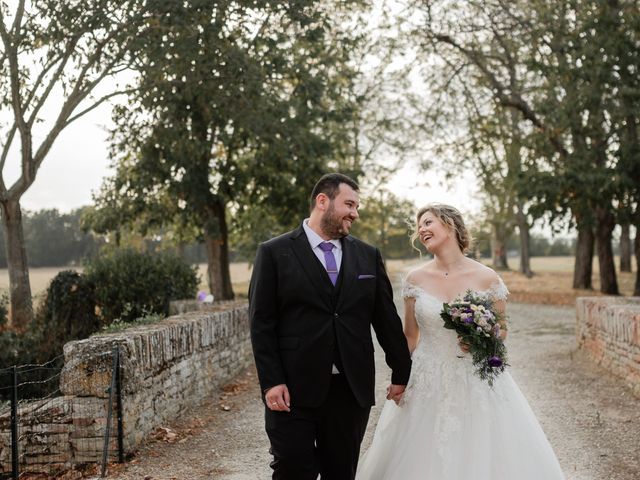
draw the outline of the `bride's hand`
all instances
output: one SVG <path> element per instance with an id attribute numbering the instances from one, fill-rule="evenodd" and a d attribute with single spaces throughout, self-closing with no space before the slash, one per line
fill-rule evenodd
<path id="1" fill-rule="evenodd" d="M 460 348 L 464 353 L 468 353 L 470 349 L 470 345 L 468 343 L 464 342 L 461 336 L 458 336 L 458 341 Z"/>

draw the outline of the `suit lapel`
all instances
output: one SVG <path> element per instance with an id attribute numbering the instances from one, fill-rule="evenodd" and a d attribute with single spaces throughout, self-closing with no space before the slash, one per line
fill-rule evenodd
<path id="1" fill-rule="evenodd" d="M 331 303 L 331 298 L 333 286 L 326 271 L 312 250 L 303 228 L 301 226 L 293 232 L 291 237 L 292 243 L 292 249 L 303 270 L 315 287 L 316 291 L 321 292 L 325 296 L 328 303 Z"/>

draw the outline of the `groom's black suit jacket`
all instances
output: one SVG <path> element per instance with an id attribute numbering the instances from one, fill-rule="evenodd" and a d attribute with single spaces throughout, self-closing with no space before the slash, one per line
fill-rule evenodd
<path id="1" fill-rule="evenodd" d="M 263 391 L 278 384 L 286 384 L 290 392 L 292 406 L 319 407 L 327 396 L 331 379 L 336 342 L 342 364 L 343 373 L 358 403 L 364 407 L 374 405 L 374 349 L 371 333 L 371 325 L 385 353 L 387 364 L 392 368 L 392 384 L 407 384 L 411 366 L 410 356 L 400 320 L 393 303 L 391 287 L 379 250 L 349 235 L 342 240 L 342 261 L 337 285 L 333 286 L 325 269 L 312 250 L 303 228 L 300 228 L 261 244 L 258 249 L 249 290 L 251 337 L 260 384 Z"/>

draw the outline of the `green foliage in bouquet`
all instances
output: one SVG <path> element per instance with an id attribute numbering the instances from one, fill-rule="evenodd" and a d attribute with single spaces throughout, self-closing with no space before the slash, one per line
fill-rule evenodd
<path id="1" fill-rule="evenodd" d="M 499 374 L 503 372 L 508 365 L 506 348 L 501 337 L 500 316 L 494 307 L 494 301 L 487 295 L 480 295 L 468 290 L 463 296 L 449 303 L 444 303 L 441 313 L 445 328 L 455 330 L 462 342 L 468 345 L 474 367 L 477 375 L 491 386 Z"/>

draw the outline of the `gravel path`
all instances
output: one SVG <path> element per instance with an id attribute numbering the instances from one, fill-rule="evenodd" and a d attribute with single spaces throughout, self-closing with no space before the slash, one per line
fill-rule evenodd
<path id="1" fill-rule="evenodd" d="M 509 343 L 511 373 L 530 403 L 553 446 L 568 480 L 640 480 L 640 403 L 621 382 L 591 362 L 576 350 L 574 308 L 521 304 L 510 304 L 509 309 L 511 324 Z M 126 465 L 112 467 L 108 478 L 122 480 L 169 480 L 178 479 L 261 480 L 270 478 L 268 443 L 263 427 L 263 408 L 259 398 L 255 372 L 251 370 L 242 375 L 237 382 L 220 392 L 221 396 L 208 402 L 176 423 L 158 431 L 154 438 Z M 368 446 L 382 404 L 389 373 L 383 361 L 381 349 L 377 348 L 378 406 L 374 407 L 363 447 Z"/>

